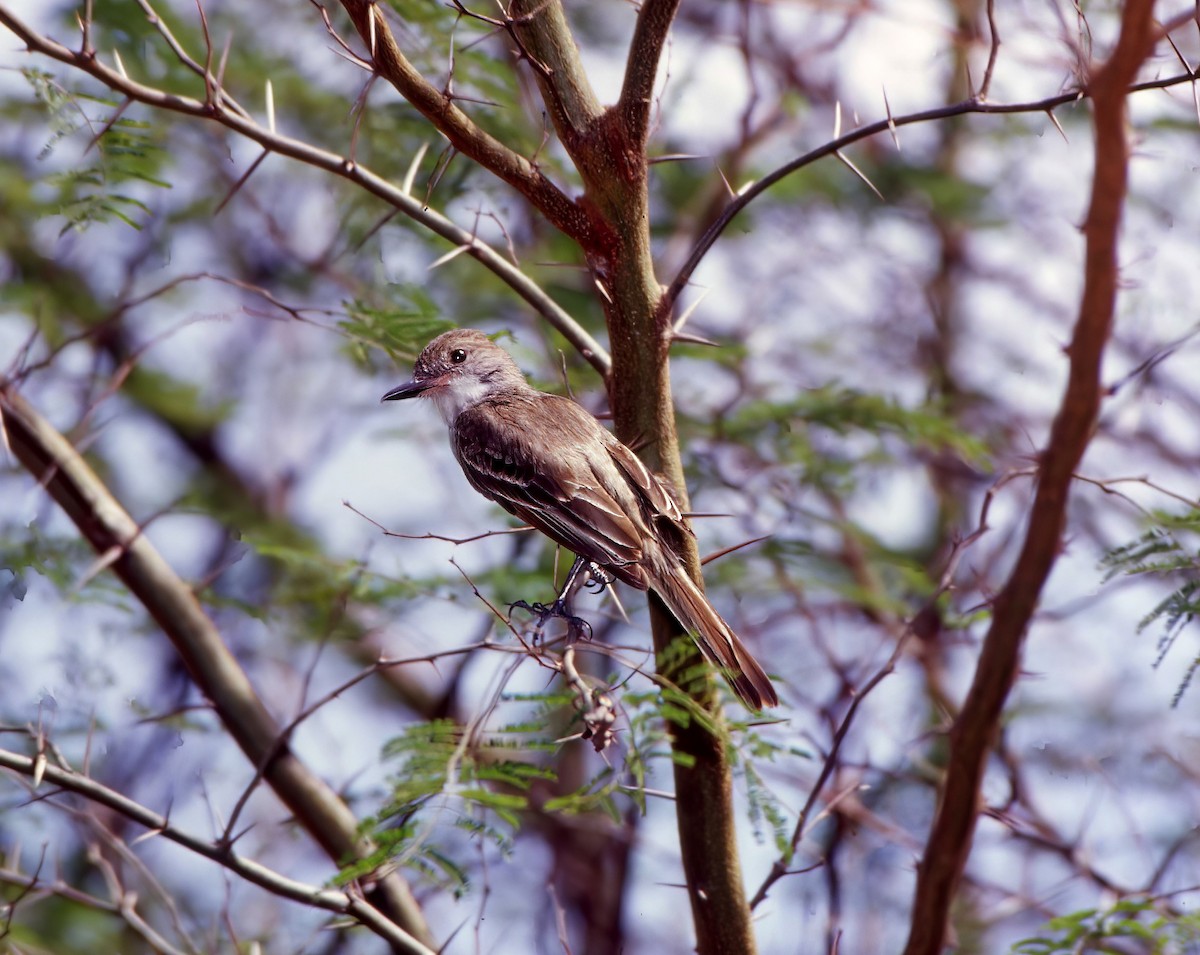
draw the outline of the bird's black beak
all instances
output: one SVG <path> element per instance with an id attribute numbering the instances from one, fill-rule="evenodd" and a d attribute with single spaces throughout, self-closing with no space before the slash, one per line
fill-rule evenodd
<path id="1" fill-rule="evenodd" d="M 436 382 L 430 381 L 420 381 L 415 379 L 404 383 L 383 395 L 380 401 L 401 400 L 418 396 Z"/>

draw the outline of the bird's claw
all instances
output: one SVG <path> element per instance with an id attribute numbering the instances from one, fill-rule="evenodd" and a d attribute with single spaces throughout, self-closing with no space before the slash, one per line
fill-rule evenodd
<path id="1" fill-rule="evenodd" d="M 584 585 L 585 589 L 594 594 L 601 594 L 614 582 L 614 577 L 594 563 L 589 566 L 590 574 Z"/>
<path id="2" fill-rule="evenodd" d="M 591 625 L 585 620 L 571 613 L 566 601 L 557 599 L 548 605 L 540 602 L 530 603 L 521 599 L 509 605 L 510 614 L 514 609 L 522 609 L 536 616 L 537 620 L 534 629 L 535 640 L 539 640 L 548 621 L 555 618 L 566 620 L 569 634 L 591 640 L 593 635 Z"/>

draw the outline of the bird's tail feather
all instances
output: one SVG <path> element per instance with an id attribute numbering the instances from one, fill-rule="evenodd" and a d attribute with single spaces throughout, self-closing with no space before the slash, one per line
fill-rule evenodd
<path id="1" fill-rule="evenodd" d="M 749 709 L 757 710 L 778 704 L 778 698 L 766 673 L 682 567 L 673 566 L 657 572 L 649 583 L 680 623 L 688 630 L 707 660 L 723 674 L 736 694 Z"/>

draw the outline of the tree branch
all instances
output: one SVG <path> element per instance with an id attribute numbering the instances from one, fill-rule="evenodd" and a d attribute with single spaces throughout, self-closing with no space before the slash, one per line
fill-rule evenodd
<path id="1" fill-rule="evenodd" d="M 172 944 L 145 921 L 135 908 L 137 903 L 136 892 L 123 895 L 114 893 L 113 900 L 105 899 L 76 888 L 58 878 L 52 881 L 42 878 L 37 870 L 33 875 L 27 875 L 12 868 L 0 868 L 0 883 L 16 887 L 22 890 L 16 899 L 6 902 L 5 909 L 8 917 L 24 897 L 51 894 L 65 900 L 121 919 L 129 929 L 138 935 L 150 951 L 163 955 L 196 955 L 197 949 L 191 946 L 186 953 Z M 9 928 L 6 924 L 0 931 L 0 938 L 9 935 Z"/>
<path id="2" fill-rule="evenodd" d="M 1042 589 L 1060 551 L 1071 479 L 1092 435 L 1102 399 L 1101 362 L 1112 327 L 1117 292 L 1119 226 L 1128 183 L 1128 145 L 1126 135 L 1126 100 L 1137 72 L 1152 48 L 1153 0 L 1128 0 L 1123 11 L 1120 37 L 1110 60 L 1095 71 L 1087 89 L 1094 103 L 1095 169 L 1089 209 L 1084 228 L 1086 239 L 1084 286 L 1079 314 L 1068 351 L 1070 364 L 1067 386 L 1041 459 L 1039 481 L 1023 546 L 1010 577 L 994 602 L 992 622 L 983 645 L 973 682 L 951 732 L 951 746 L 944 790 L 919 870 L 906 955 L 937 955 L 943 950 L 950 908 L 971 848 L 986 760 L 995 740 L 1004 704 L 1016 678 L 1023 641 Z"/>
<path id="3" fill-rule="evenodd" d="M 27 470 L 42 483 L 102 559 L 140 601 L 170 639 L 195 682 L 252 764 L 259 769 L 273 790 L 336 864 L 368 854 L 372 847 L 357 834 L 357 818 L 331 788 L 304 765 L 280 740 L 280 729 L 256 693 L 247 676 L 196 599 L 191 589 L 178 577 L 70 443 L 5 383 L 0 381 L 0 420 L 8 447 Z M 424 944 L 432 942 L 421 911 L 404 880 L 394 873 L 378 880 L 377 903 L 390 919 Z"/>
<path id="4" fill-rule="evenodd" d="M 427 81 L 406 58 L 400 49 L 378 3 L 373 0 L 341 0 L 367 48 L 376 70 L 389 82 L 446 137 L 457 150 L 493 173 L 516 189 L 564 233 L 582 243 L 590 230 L 590 222 L 574 202 L 553 183 L 529 160 L 481 129 L 455 104 L 450 96 Z"/>
<path id="5" fill-rule="evenodd" d="M 680 0 L 645 0 L 642 5 L 628 55 L 623 85 L 617 108 L 630 141 L 639 144 L 644 149 L 648 134 L 650 112 L 661 55 Z"/>
<path id="6" fill-rule="evenodd" d="M 173 826 L 168 819 L 89 777 L 67 768 L 49 765 L 38 769 L 35 758 L 0 749 L 0 766 L 71 792 L 109 809 L 169 841 L 219 864 L 231 872 L 279 897 L 353 918 L 390 943 L 393 950 L 414 955 L 432 955 L 434 950 L 418 941 L 364 900 L 349 894 L 298 882 L 253 861 L 236 855 L 227 846 L 195 837 Z M 102 900 L 87 899 L 88 904 L 103 904 Z"/>
<path id="7" fill-rule="evenodd" d="M 965 553 L 986 531 L 986 515 L 991 502 L 990 494 L 985 500 L 978 525 L 973 532 L 955 541 L 945 561 L 936 590 L 927 597 L 921 608 L 905 622 L 888 616 L 887 628 L 896 633 L 896 643 L 885 664 L 861 685 L 853 688 L 850 702 L 833 735 L 821 769 L 797 818 L 787 851 L 774 862 L 768 875 L 750 900 L 750 908 L 754 909 L 765 900 L 771 887 L 783 877 L 796 871 L 789 868 L 802 839 L 807 835 L 813 810 L 839 765 L 838 758 L 841 747 L 864 701 L 882 681 L 894 672 L 896 665 L 907 651 L 910 640 L 917 636 L 920 628 L 919 619 L 930 609 L 936 607 L 939 599 L 953 589 L 959 563 Z M 879 603 L 882 607 L 884 594 L 879 592 Z"/>
<path id="8" fill-rule="evenodd" d="M 28 49 L 85 72 L 119 94 L 149 106 L 214 121 L 262 145 L 266 149 L 336 175 L 366 190 L 434 233 L 460 247 L 504 281 L 572 344 L 599 373 L 607 378 L 612 363 L 605 349 L 538 285 L 495 250 L 393 184 L 350 159 L 279 134 L 255 122 L 240 111 L 226 107 L 223 95 L 207 102 L 167 92 L 135 82 L 120 71 L 108 68 L 94 56 L 74 51 L 36 32 L 4 6 L 0 6 L 0 22 L 26 43 Z"/>
<path id="9" fill-rule="evenodd" d="M 587 142 L 591 131 L 604 112 L 592 89 L 562 7 L 561 0 L 512 0 L 511 24 L 522 53 L 531 62 L 536 80 L 556 131 L 566 150 L 586 177 L 581 150 Z"/>
<path id="10" fill-rule="evenodd" d="M 861 140 L 905 126 L 972 114 L 1002 115 L 1041 112 L 1050 113 L 1058 107 L 1089 98 L 1093 94 L 1088 90 L 1077 90 L 1036 101 L 1008 104 L 995 104 L 976 99 L 965 100 L 959 103 L 881 120 L 858 128 L 832 140 L 785 164 L 739 191 L 727 204 L 716 219 L 708 226 L 675 276 L 659 304 L 660 314 L 664 318 L 670 315 L 680 295 L 704 257 L 739 213 L 753 201 L 786 177 Z M 1197 80 L 1195 73 L 1186 73 L 1129 85 L 1129 93 L 1168 88 Z"/>

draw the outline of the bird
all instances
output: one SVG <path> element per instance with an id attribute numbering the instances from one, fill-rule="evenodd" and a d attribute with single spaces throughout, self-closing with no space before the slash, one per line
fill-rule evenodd
<path id="1" fill-rule="evenodd" d="M 640 591 L 653 591 L 695 641 L 706 660 L 722 673 L 739 699 L 752 711 L 779 704 L 769 677 L 688 574 L 683 555 L 687 537 L 692 534 L 670 490 L 640 459 L 573 399 L 532 388 L 508 352 L 477 329 L 453 329 L 436 337 L 418 354 L 411 379 L 383 395 L 381 402 L 420 397 L 432 401 L 449 430 L 452 450 L 469 483 L 478 492 L 577 556 L 575 571 L 592 566 Z"/>

